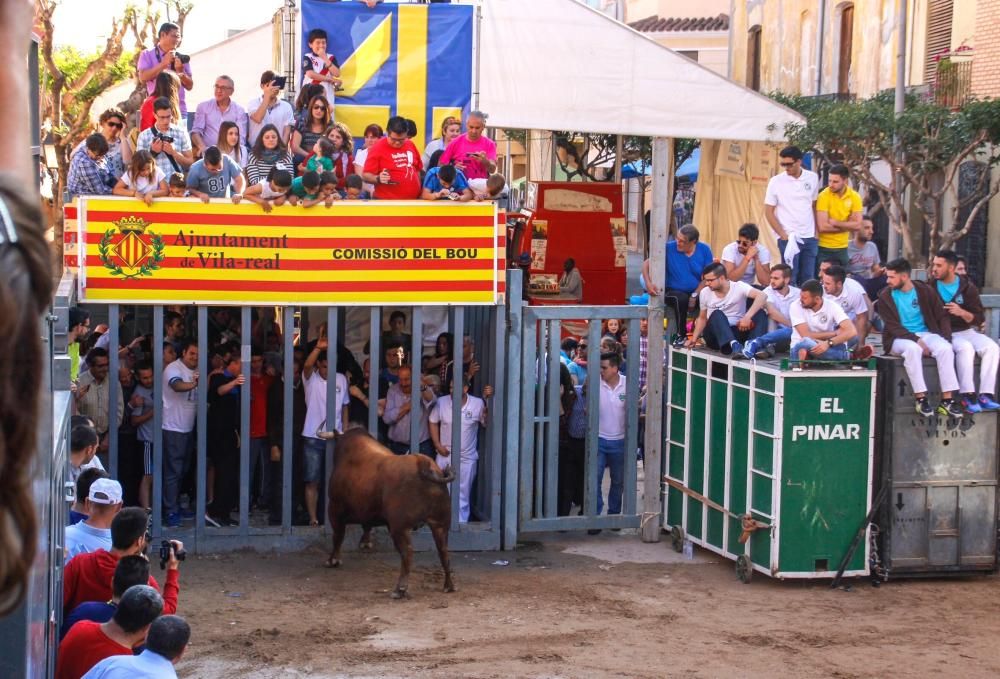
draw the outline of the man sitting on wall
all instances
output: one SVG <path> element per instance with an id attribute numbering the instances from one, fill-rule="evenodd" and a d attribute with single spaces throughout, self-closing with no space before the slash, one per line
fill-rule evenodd
<path id="1" fill-rule="evenodd" d="M 764 308 L 768 298 L 763 291 L 754 288 L 741 281 L 728 281 L 725 266 L 719 263 L 712 263 L 705 267 L 702 273 L 703 286 L 699 298 L 701 310 L 690 339 L 685 342 L 686 347 L 692 348 L 696 345 L 698 338 L 704 335 L 706 345 L 726 355 L 743 356 L 743 342 L 760 337 L 766 331 L 767 315 Z"/>
<path id="2" fill-rule="evenodd" d="M 822 285 L 817 280 L 810 280 L 803 284 L 797 301 L 792 302 L 789 309 L 793 331 L 791 341 L 791 358 L 801 362 L 809 360 L 847 360 L 848 356 L 847 342 L 858 335 L 856 328 L 839 304 L 824 293 Z"/>
<path id="3" fill-rule="evenodd" d="M 936 290 L 927 283 L 911 280 L 911 265 L 906 259 L 900 258 L 886 264 L 888 285 L 879 295 L 879 312 L 884 322 L 883 345 L 886 352 L 903 358 L 905 368 L 916 400 L 915 407 L 920 416 L 929 417 L 936 413 L 942 417 L 962 418 L 964 410 L 952 397 L 959 387 L 954 364 L 954 353 L 951 345 L 952 333 L 950 317 Z M 936 409 L 929 404 L 923 371 L 923 358 L 926 354 L 933 356 L 938 369 L 941 399 Z"/>
<path id="4" fill-rule="evenodd" d="M 974 414 L 979 412 L 1000 410 L 1000 405 L 994 399 L 1000 350 L 995 340 L 975 330 L 984 322 L 984 312 L 977 287 L 968 277 L 957 275 L 958 254 L 950 250 L 942 250 L 933 258 L 932 271 L 934 286 L 948 314 L 952 330 L 952 347 L 956 358 L 957 374 L 962 395 L 961 404 L 967 413 Z M 980 376 L 980 386 L 977 393 L 975 382 L 974 364 L 977 354 L 981 359 Z"/>

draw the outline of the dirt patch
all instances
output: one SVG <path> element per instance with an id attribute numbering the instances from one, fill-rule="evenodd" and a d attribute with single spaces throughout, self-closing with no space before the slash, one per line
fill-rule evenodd
<path id="1" fill-rule="evenodd" d="M 664 677 L 875 677 L 905 672 L 907 676 L 1000 676 L 1000 659 L 994 642 L 1000 633 L 1000 588 L 996 577 L 891 582 L 878 589 L 856 581 L 851 591 L 829 590 L 828 583 L 778 582 L 759 576 L 749 586 L 737 582 L 731 562 L 711 559 L 703 553 L 693 563 L 670 560 L 669 544 L 636 546 L 635 563 L 627 560 L 634 535 L 604 535 L 577 541 L 591 557 L 569 552 L 565 542 L 532 545 L 515 553 L 453 554 L 457 593 L 441 593 L 443 581 L 434 553 L 418 553 L 408 600 L 389 600 L 399 562 L 385 547 L 372 554 L 348 553 L 341 569 L 322 568 L 325 553 L 316 550 L 290 555 L 239 554 L 207 557 L 190 556 L 182 567 L 180 611 L 193 624 L 193 643 L 178 669 L 181 676 L 225 679 L 305 677 Z M 496 560 L 509 560 L 509 566 L 492 565 Z"/>

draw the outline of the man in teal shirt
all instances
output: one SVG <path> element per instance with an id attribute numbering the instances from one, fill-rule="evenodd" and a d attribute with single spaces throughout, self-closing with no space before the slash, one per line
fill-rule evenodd
<path id="1" fill-rule="evenodd" d="M 902 357 L 916 401 L 915 408 L 920 416 L 929 417 L 936 413 L 940 416 L 960 419 L 964 412 L 962 406 L 953 399 L 953 395 L 959 388 L 955 367 L 955 356 L 951 345 L 952 333 L 949 317 L 936 291 L 927 283 L 911 280 L 911 266 L 907 260 L 900 258 L 886 264 L 888 286 L 879 294 L 879 311 L 884 323 L 883 343 L 886 353 Z M 928 402 L 922 362 L 925 355 L 932 355 L 937 365 L 942 399 L 935 410 Z"/>

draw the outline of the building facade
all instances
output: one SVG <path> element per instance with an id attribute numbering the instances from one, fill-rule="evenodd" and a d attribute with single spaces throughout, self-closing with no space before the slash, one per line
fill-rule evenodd
<path id="1" fill-rule="evenodd" d="M 899 0 L 753 0 L 732 3 L 730 77 L 762 92 L 778 91 L 806 95 L 836 95 L 866 98 L 896 85 L 899 26 Z M 1000 38 L 998 0 L 908 0 L 906 31 L 906 85 L 943 91 L 950 101 L 963 99 L 973 94 L 971 74 L 977 67 L 976 34 L 984 35 L 992 28 Z M 988 29 L 977 18 L 977 12 L 995 17 Z M 994 77 L 1000 86 L 1000 71 Z"/>
<path id="2" fill-rule="evenodd" d="M 633 28 L 661 44 L 703 65 L 719 75 L 727 76 L 729 69 L 729 20 L 730 0 L 704 0 L 698 3 L 686 3 L 675 0 L 629 0 L 625 7 L 626 22 Z"/>

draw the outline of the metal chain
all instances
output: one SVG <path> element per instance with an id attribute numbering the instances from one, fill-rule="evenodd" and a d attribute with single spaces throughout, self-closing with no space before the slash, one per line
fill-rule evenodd
<path id="1" fill-rule="evenodd" d="M 881 532 L 877 524 L 872 523 L 870 526 L 870 551 L 869 564 L 872 581 L 873 586 L 879 586 L 880 583 L 888 580 L 889 574 L 888 569 L 883 566 L 878 549 L 878 538 Z"/>

